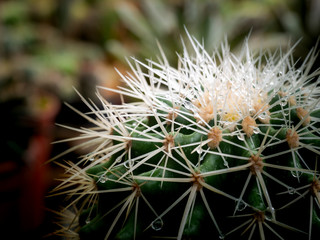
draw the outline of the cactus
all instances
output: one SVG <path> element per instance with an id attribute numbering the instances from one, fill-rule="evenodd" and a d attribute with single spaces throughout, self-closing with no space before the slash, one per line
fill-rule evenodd
<path id="1" fill-rule="evenodd" d="M 68 150 L 70 152 L 80 147 L 89 151 L 77 162 L 58 163 L 66 169 L 65 177 L 55 190 L 60 194 L 68 194 L 70 202 L 66 209 L 73 205 L 78 208 L 71 226 L 77 221 L 76 234 L 81 239 L 147 239 L 154 238 L 189 239 L 242 239 L 274 239 L 279 238 L 314 239 L 320 232 L 320 186 L 317 160 L 320 153 L 320 137 L 319 70 L 312 73 L 311 68 L 317 56 L 313 49 L 298 68 L 292 57 L 294 46 L 284 53 L 280 50 L 274 54 L 267 52 L 251 53 L 247 38 L 239 55 L 232 54 L 226 42 L 210 56 L 201 44 L 187 33 L 193 53 L 184 45 L 183 54 L 178 56 L 178 68 L 170 67 L 160 47 L 161 57 L 158 62 L 149 60 L 145 63 L 133 58 L 133 64 L 128 61 L 132 71 L 125 76 L 118 72 L 127 85 L 115 90 L 100 87 L 97 95 L 101 101 L 101 106 L 80 96 L 89 109 L 87 113 L 83 113 L 69 105 L 69 107 L 91 123 L 90 127 L 77 128 L 64 126 L 69 129 L 79 132 L 80 136 L 63 141 L 82 140 L 81 144 Z M 124 104 L 112 105 L 98 93 L 103 90 L 119 93 Z M 132 99 L 129 104 L 124 101 L 124 97 Z M 63 227 L 70 232 L 73 228 Z"/>

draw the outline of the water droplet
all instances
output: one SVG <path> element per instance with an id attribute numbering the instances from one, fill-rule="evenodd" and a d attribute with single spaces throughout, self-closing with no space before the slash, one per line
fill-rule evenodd
<path id="1" fill-rule="evenodd" d="M 196 150 L 197 153 L 200 154 L 204 151 L 203 150 L 201 147 L 198 147 Z"/>
<path id="2" fill-rule="evenodd" d="M 237 137 L 240 141 L 244 141 L 245 139 L 243 134 L 238 134 Z"/>
<path id="3" fill-rule="evenodd" d="M 275 214 L 275 209 L 273 208 L 269 209 L 271 208 L 268 207 L 265 212 L 264 214 L 266 219 L 268 220 L 272 220 L 274 218 Z"/>
<path id="4" fill-rule="evenodd" d="M 302 174 L 302 172 L 298 171 L 291 171 L 291 175 L 296 178 L 299 178 Z"/>
<path id="5" fill-rule="evenodd" d="M 224 166 L 228 168 L 229 168 L 228 162 L 225 160 L 224 161 Z"/>
<path id="6" fill-rule="evenodd" d="M 125 169 L 126 168 L 128 169 L 132 167 L 132 160 L 128 160 L 124 162 Z"/>
<path id="7" fill-rule="evenodd" d="M 296 193 L 296 189 L 292 188 L 294 187 L 289 187 L 288 189 L 288 193 L 291 195 Z"/>
<path id="8" fill-rule="evenodd" d="M 247 206 L 247 204 L 245 202 L 241 201 L 239 203 L 238 201 L 237 210 L 239 211 L 243 211 Z"/>
<path id="9" fill-rule="evenodd" d="M 159 218 L 155 220 L 152 222 L 152 229 L 156 231 L 157 231 L 161 230 L 163 226 L 163 222 L 161 218 Z"/>
<path id="10" fill-rule="evenodd" d="M 269 212 L 265 212 L 264 216 L 266 220 L 271 221 L 272 220 L 272 216 Z"/>
<path id="11" fill-rule="evenodd" d="M 255 134 L 259 134 L 260 133 L 260 129 L 258 127 L 254 127 L 253 130 L 254 135 Z"/>
<path id="12" fill-rule="evenodd" d="M 264 120 L 268 118 L 268 114 L 264 112 L 260 114 L 259 117 L 261 120 Z"/>
<path id="13" fill-rule="evenodd" d="M 89 161 L 94 161 L 94 157 L 90 155 L 92 154 L 90 153 L 85 156 L 87 157 Z"/>
<path id="14" fill-rule="evenodd" d="M 220 232 L 219 239 L 225 239 L 225 235 L 221 233 Z"/>
<path id="15" fill-rule="evenodd" d="M 280 105 L 282 106 L 286 106 L 287 102 L 287 98 L 281 98 L 280 101 Z"/>
<path id="16" fill-rule="evenodd" d="M 103 183 L 105 183 L 107 179 L 105 175 L 101 175 L 98 180 L 98 182 Z"/>
<path id="17" fill-rule="evenodd" d="M 122 159 L 122 155 L 118 157 L 117 157 L 115 161 L 115 162 L 120 163 Z"/>
<path id="18" fill-rule="evenodd" d="M 250 116 L 253 116 L 256 112 L 256 110 L 252 108 L 250 108 L 249 111 Z"/>

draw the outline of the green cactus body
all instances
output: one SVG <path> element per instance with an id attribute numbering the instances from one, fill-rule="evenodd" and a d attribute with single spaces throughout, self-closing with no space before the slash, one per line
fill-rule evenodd
<path id="1" fill-rule="evenodd" d="M 320 200 L 319 172 L 317 166 L 317 160 L 320 153 L 320 106 L 319 101 L 320 89 L 317 83 L 319 72 L 309 73 L 310 66 L 316 57 L 315 52 L 311 52 L 307 60 L 297 70 L 291 60 L 291 50 L 278 58 L 260 55 L 256 57 L 250 52 L 247 42 L 239 56 L 233 56 L 225 46 L 211 58 L 201 45 L 190 36 L 194 52 L 191 57 L 186 49 L 179 58 L 179 69 L 170 67 L 164 59 L 158 63 L 149 60 L 147 65 L 135 59 L 131 74 L 121 76 L 129 87 L 113 91 L 140 101 L 115 106 L 101 99 L 102 110 L 84 99 L 84 103 L 89 107 L 90 114 L 78 113 L 92 123 L 93 128 L 73 129 L 81 132 L 80 139 L 87 139 L 87 145 L 93 150 L 80 161 L 84 168 L 76 168 L 59 186 L 66 186 L 79 177 L 85 175 L 92 179 L 89 191 L 83 188 L 83 194 L 74 201 L 81 211 L 80 216 L 93 220 L 83 223 L 78 233 L 81 239 L 148 239 L 152 238 L 201 239 L 205 236 L 215 239 L 233 239 L 250 238 L 273 239 L 277 238 L 314 239 L 319 232 Z M 95 205 L 95 211 L 84 210 Z"/>

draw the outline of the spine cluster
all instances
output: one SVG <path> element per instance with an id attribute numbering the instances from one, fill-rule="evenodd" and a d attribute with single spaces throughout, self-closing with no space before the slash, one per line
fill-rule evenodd
<path id="1" fill-rule="evenodd" d="M 182 239 L 206 239 L 207 235 L 214 239 L 260 239 L 288 239 L 292 237 L 299 239 L 315 239 L 320 232 L 320 186 L 317 162 L 320 152 L 320 102 L 319 71 L 309 72 L 317 56 L 313 50 L 298 69 L 292 59 L 292 48 L 286 55 L 280 51 L 273 55 L 267 52 L 256 55 L 250 52 L 247 41 L 239 55 L 233 55 L 225 44 L 211 56 L 196 40 L 189 36 L 190 43 L 193 48 L 193 54 L 185 50 L 179 57 L 178 68 L 171 67 L 161 51 L 162 58 L 157 62 L 149 60 L 145 63 L 135 59 L 130 64 L 132 71 L 125 76 L 119 73 L 127 85 L 116 90 L 106 89 L 135 100 L 119 105 L 110 104 L 98 94 L 102 108 L 80 96 L 89 109 L 88 113 L 83 113 L 69 106 L 90 122 L 93 127 L 80 129 L 67 127 L 82 134 L 70 140 L 82 140 L 80 147 L 89 151 L 78 162 L 65 162 L 66 175 L 56 190 L 60 194 L 68 194 L 71 202 L 66 209 L 73 205 L 78 209 L 71 226 L 64 227 L 70 237 L 85 239 L 148 239 L 152 237 Z"/>

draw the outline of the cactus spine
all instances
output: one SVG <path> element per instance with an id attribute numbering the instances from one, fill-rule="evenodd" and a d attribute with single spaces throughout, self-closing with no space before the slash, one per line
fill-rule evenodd
<path id="1" fill-rule="evenodd" d="M 182 239 L 204 239 L 204 235 L 216 239 L 232 238 L 267 239 L 295 237 L 301 239 L 313 239 L 320 231 L 320 187 L 317 160 L 320 153 L 320 118 L 319 99 L 320 89 L 317 82 L 320 71 L 309 72 L 316 57 L 315 51 L 311 51 L 304 63 L 297 70 L 291 56 L 293 48 L 285 55 L 279 50 L 278 55 L 262 54 L 255 56 L 250 50 L 246 40 L 240 55 L 231 54 L 226 43 L 211 57 L 195 39 L 188 36 L 194 52 L 190 53 L 185 49 L 179 60 L 178 68 L 170 67 L 163 53 L 160 62 L 149 61 L 145 64 L 133 58 L 132 73 L 122 77 L 128 88 L 107 89 L 138 101 L 115 106 L 106 101 L 97 93 L 101 101 L 102 109 L 80 96 L 89 109 L 87 114 L 70 107 L 92 124 L 92 128 L 71 129 L 80 132 L 80 136 L 70 140 L 80 139 L 85 141 L 80 147 L 87 148 L 89 152 L 76 163 L 68 163 L 66 176 L 57 188 L 60 194 L 71 194 L 71 203 L 79 208 L 76 220 L 80 223 L 75 235 L 83 239 L 148 239 L 152 237 Z"/>

